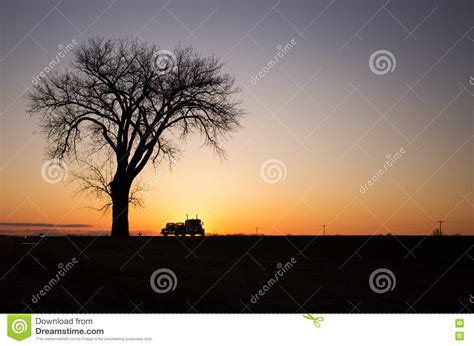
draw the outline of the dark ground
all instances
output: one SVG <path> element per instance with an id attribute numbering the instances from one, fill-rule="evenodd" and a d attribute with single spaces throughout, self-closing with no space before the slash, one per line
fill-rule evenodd
<path id="1" fill-rule="evenodd" d="M 119 240 L 102 237 L 76 237 L 38 238 L 0 237 L 0 312 L 91 312 L 263 312 L 419 312 L 455 313 L 474 309 L 474 304 L 469 302 L 470 295 L 474 295 L 473 279 L 474 269 L 474 237 L 449 236 L 441 237 L 395 237 L 391 236 L 357 237 L 340 236 L 314 237 L 299 236 L 285 237 L 224 236 L 200 238 L 141 237 Z M 384 294 L 373 293 L 368 284 L 370 274 L 377 268 L 389 268 L 396 275 L 396 288 Z M 176 274 L 178 281 L 176 289 L 165 294 L 155 293 L 150 286 L 150 275 L 159 268 L 169 268 Z M 67 263 L 75 256 L 79 262 L 37 303 L 32 303 L 32 295 L 38 293 L 58 272 L 58 263 Z M 297 262 L 256 304 L 249 301 L 276 272 L 278 263 L 286 264 L 294 256 Z"/>

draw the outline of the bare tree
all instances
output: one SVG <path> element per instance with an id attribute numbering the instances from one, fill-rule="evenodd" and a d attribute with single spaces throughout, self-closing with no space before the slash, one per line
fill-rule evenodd
<path id="1" fill-rule="evenodd" d="M 223 64 L 213 57 L 202 57 L 191 48 L 177 48 L 172 52 L 160 50 L 157 46 L 130 39 L 115 39 L 93 38 L 75 49 L 70 71 L 46 74 L 28 95 L 30 102 L 28 111 L 39 117 L 39 125 L 48 138 L 48 154 L 51 158 L 75 160 L 82 156 L 99 164 L 91 166 L 92 175 L 84 174 L 81 180 L 85 190 L 107 194 L 110 198 L 112 209 L 112 236 L 123 237 L 129 236 L 128 210 L 130 201 L 134 201 L 132 186 L 135 179 L 147 164 L 157 165 L 166 160 L 171 161 L 175 158 L 183 141 L 191 134 L 198 134 L 203 137 L 204 143 L 212 147 L 219 155 L 223 155 L 222 140 L 238 128 L 242 112 L 237 101 L 232 98 L 240 90 L 234 86 L 234 77 L 222 71 Z M 113 168 L 110 173 L 104 168 L 109 162 Z"/>

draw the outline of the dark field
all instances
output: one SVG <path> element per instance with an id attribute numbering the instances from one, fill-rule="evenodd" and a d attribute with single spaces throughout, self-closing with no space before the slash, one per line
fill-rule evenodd
<path id="1" fill-rule="evenodd" d="M 396 237 L 390 236 L 362 237 L 316 237 L 230 236 L 185 238 L 141 237 L 119 240 L 102 237 L 71 237 L 38 237 L 0 237 L 1 312 L 140 312 L 363 312 L 426 312 L 452 313 L 473 311 L 474 305 L 468 301 L 474 293 L 473 280 L 474 237 Z M 177 276 L 176 290 L 163 294 L 156 293 L 150 286 L 150 275 L 159 268 L 170 268 Z M 381 294 L 374 293 L 369 286 L 369 275 L 378 268 L 389 268 L 397 278 L 394 290 Z M 58 273 L 58 263 L 68 264 L 74 256 L 79 261 L 35 303 L 31 300 Z M 297 262 L 253 304 L 251 300 L 276 273 L 278 263 L 285 265 L 293 256 Z"/>

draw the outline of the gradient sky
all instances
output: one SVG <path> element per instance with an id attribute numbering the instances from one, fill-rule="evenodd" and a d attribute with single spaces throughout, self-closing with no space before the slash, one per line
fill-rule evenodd
<path id="1" fill-rule="evenodd" d="M 317 234 L 326 223 L 328 234 L 367 234 L 392 232 L 396 234 L 427 234 L 437 225 L 436 220 L 446 220 L 443 229 L 448 233 L 473 234 L 473 84 L 473 6 L 471 1 L 173 1 L 6 1 L 0 3 L 1 38 L 0 43 L 0 233 L 49 230 L 52 224 L 67 224 L 59 229 L 65 232 L 109 230 L 111 217 L 86 208 L 93 202 L 74 196 L 74 184 L 70 179 L 51 185 L 42 178 L 41 168 L 45 160 L 44 141 L 35 123 L 25 112 L 27 102 L 22 96 L 31 85 L 33 79 L 59 52 L 58 46 L 96 36 L 119 38 L 135 36 L 169 50 L 178 45 L 190 45 L 203 54 L 220 57 L 243 89 L 241 96 L 247 114 L 242 123 L 243 127 L 226 145 L 229 159 L 222 161 L 197 138 L 185 144 L 183 156 L 173 167 L 142 172 L 142 180 L 152 188 L 145 195 L 145 208 L 131 211 L 130 230 L 150 235 L 159 231 L 166 222 L 183 220 L 187 214 L 198 214 L 204 220 L 206 231 L 214 233 L 254 233 L 256 227 L 264 234 Z M 371 53 L 388 49 L 396 59 L 395 70 L 383 75 L 374 74 L 368 65 Z M 405 152 L 380 179 L 362 194 L 361 187 L 382 168 L 386 159 L 401 150 Z M 275 56 L 278 46 L 294 42 L 293 48 L 255 84 L 252 80 Z M 279 160 L 281 179 L 272 185 L 265 181 L 271 178 L 262 174 L 262 165 L 268 160 Z M 69 54 L 54 68 L 59 72 L 69 64 Z"/>

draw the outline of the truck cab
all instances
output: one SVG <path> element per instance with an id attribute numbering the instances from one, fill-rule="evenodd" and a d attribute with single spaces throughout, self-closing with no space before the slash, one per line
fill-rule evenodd
<path id="1" fill-rule="evenodd" d="M 196 218 L 197 219 L 187 219 L 185 222 L 186 234 L 191 234 L 189 235 L 194 236 L 197 234 L 203 236 L 204 236 L 205 230 L 204 230 L 202 221 L 200 219 Z"/>

